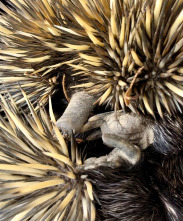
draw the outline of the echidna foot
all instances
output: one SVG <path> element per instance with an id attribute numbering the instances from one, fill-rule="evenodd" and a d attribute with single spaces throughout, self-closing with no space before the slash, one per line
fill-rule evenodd
<path id="1" fill-rule="evenodd" d="M 93 157 L 86 160 L 82 166 L 84 170 L 97 169 L 95 168 L 102 167 L 110 167 L 114 169 L 115 168 L 125 165 L 133 165 L 137 163 L 140 158 L 141 154 L 140 148 L 137 152 L 136 157 L 132 158 L 131 157 L 127 158 L 128 157 L 124 156 L 124 150 L 122 150 L 117 147 L 113 149 L 108 155 L 99 157 L 100 158 Z M 135 148 L 137 148 L 136 146 Z"/>
<path id="2" fill-rule="evenodd" d="M 116 135 L 118 137 L 140 147 L 142 149 L 146 149 L 153 141 L 154 137 L 153 128 L 151 124 L 151 122 L 145 121 L 142 117 L 132 113 L 130 114 L 126 114 L 121 111 L 116 112 L 112 111 L 114 112 L 110 112 L 93 116 L 88 121 L 83 127 L 80 132 L 85 132 L 90 130 L 97 129 L 94 133 L 96 133 L 96 135 L 91 133 L 87 139 L 90 140 L 97 138 L 95 137 L 99 138 L 99 135 L 108 134 Z M 101 133 L 98 133 L 100 129 Z"/>

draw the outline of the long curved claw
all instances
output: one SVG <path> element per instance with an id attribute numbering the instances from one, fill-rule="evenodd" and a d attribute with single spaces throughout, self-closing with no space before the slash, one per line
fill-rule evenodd
<path id="1" fill-rule="evenodd" d="M 112 111 L 110 112 L 108 112 L 95 115 L 90 118 L 89 118 L 88 122 L 84 125 L 80 132 L 83 133 L 90 130 L 98 128 L 102 127 L 101 126 L 104 122 L 106 117 L 112 113 L 114 112 Z"/>
<path id="2" fill-rule="evenodd" d="M 92 121 L 97 121 L 104 120 L 106 117 L 107 116 L 115 112 L 113 111 L 109 111 L 111 112 L 107 112 L 95 115 L 88 119 L 90 120 L 87 120 L 91 122 Z"/>
<path id="3" fill-rule="evenodd" d="M 86 138 L 87 141 L 91 141 L 99 139 L 102 137 L 102 133 L 101 130 L 96 130 L 98 131 L 95 131 Z"/>
<path id="4" fill-rule="evenodd" d="M 116 168 L 121 166 L 125 164 L 126 165 L 134 165 L 140 160 L 141 154 L 141 149 L 136 146 L 131 144 L 126 141 L 115 135 L 107 134 L 103 134 L 102 138 L 104 143 L 110 147 L 114 147 L 114 148 L 108 155 L 102 156 L 98 158 L 95 157 L 87 159 L 84 163 L 84 165 L 82 166 L 84 170 L 88 170 L 97 168 L 102 166 L 107 167 Z"/>
<path id="5" fill-rule="evenodd" d="M 100 128 L 101 124 L 102 126 L 103 120 L 99 120 L 97 121 L 88 121 L 82 128 L 80 132 L 83 133 L 90 130 L 98 128 Z"/>
<path id="6" fill-rule="evenodd" d="M 122 158 L 126 160 L 130 163 L 134 165 L 139 161 L 141 156 L 141 152 L 140 148 L 132 144 L 127 141 L 120 138 L 119 136 L 111 134 L 103 134 L 102 137 L 103 142 L 108 146 L 111 147 L 117 148 L 119 150 L 118 155 L 119 158 Z M 110 159 L 109 157 L 109 161 L 111 161 Z"/>

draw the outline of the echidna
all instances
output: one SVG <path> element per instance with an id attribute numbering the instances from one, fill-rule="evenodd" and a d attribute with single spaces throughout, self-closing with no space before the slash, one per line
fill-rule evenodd
<path id="1" fill-rule="evenodd" d="M 7 118 L 7 121 L 0 117 L 0 185 L 1 189 L 0 204 L 0 220 L 57 220 L 79 221 L 83 220 L 90 221 L 95 220 L 95 208 L 93 198 L 92 185 L 85 175 L 80 173 L 77 167 L 82 165 L 81 155 L 78 150 L 74 139 L 71 140 L 71 150 L 67 145 L 55 124 L 55 119 L 50 105 L 51 122 L 43 108 L 40 108 L 40 116 L 37 115 L 34 108 L 27 98 L 24 92 L 22 92 L 32 114 L 21 114 L 18 109 L 12 97 L 10 97 L 11 102 L 7 102 L 5 98 L 1 96 L 1 106 Z"/>
<path id="2" fill-rule="evenodd" d="M 183 5 L 180 0 L 95 0 L 91 1 L 71 0 L 44 0 L 32 2 L 28 0 L 17 1 L 9 0 L 11 9 L 1 4 L 2 9 L 6 12 L 1 16 L 0 27 L 2 45 L 0 53 L 1 59 L 6 62 L 1 64 L 0 82 L 6 85 L 12 91 L 18 102 L 19 96 L 16 83 L 18 80 L 32 101 L 38 99 L 45 103 L 48 95 L 53 93 L 56 89 L 55 84 L 60 86 L 60 74 L 70 72 L 80 80 L 72 83 L 76 88 L 80 87 L 88 93 L 95 96 L 95 103 L 104 104 L 110 104 L 115 110 L 129 107 L 133 110 L 156 117 L 163 117 L 165 111 L 170 115 L 182 112 L 182 100 L 183 94 L 182 81 L 183 65 L 182 58 L 183 42 L 182 37 Z M 69 71 L 65 65 L 71 67 Z"/>

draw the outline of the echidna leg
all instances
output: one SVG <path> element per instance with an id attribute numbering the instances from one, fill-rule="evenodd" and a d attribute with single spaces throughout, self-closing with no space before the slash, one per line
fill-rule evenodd
<path id="1" fill-rule="evenodd" d="M 115 148 L 107 155 L 99 157 L 98 158 L 94 157 L 87 159 L 82 166 L 83 169 L 86 170 L 95 169 L 99 167 L 109 167 L 114 169 L 121 166 L 128 166 L 130 167 L 137 163 L 140 158 L 141 154 L 140 148 L 139 150 L 138 147 L 134 147 L 135 150 L 132 150 L 131 144 L 128 145 L 125 141 L 125 145 L 123 142 L 123 146 L 126 146 L 126 148 L 121 149 L 118 147 Z M 124 149 L 129 148 L 129 146 L 131 150 L 125 150 L 124 152 Z M 114 143 L 114 141 L 112 141 L 113 145 L 115 143 L 117 143 L 116 139 Z M 122 146 L 121 144 L 120 147 Z"/>
<path id="2" fill-rule="evenodd" d="M 72 97 L 68 105 L 68 106 L 63 114 L 58 120 L 56 123 L 57 127 L 61 130 L 64 135 L 70 135 L 71 131 L 75 132 L 73 133 L 78 133 L 83 126 L 84 124 L 87 120 L 94 106 L 93 103 L 94 103 L 96 99 L 93 96 L 89 95 L 85 92 L 76 92 Z"/>
<path id="3" fill-rule="evenodd" d="M 99 167 L 107 167 L 116 168 L 122 166 L 127 165 L 131 166 L 134 165 L 140 160 L 141 156 L 141 151 L 139 147 L 128 142 L 115 135 L 111 134 L 103 134 L 102 137 L 104 143 L 109 146 L 114 148 L 109 154 L 104 156 L 98 157 L 99 158 L 94 157 L 87 159 L 82 167 L 85 170 L 95 169 Z"/>
<path id="4" fill-rule="evenodd" d="M 134 145 L 126 140 L 125 140 L 118 136 L 113 134 L 105 134 L 105 132 L 102 136 L 102 139 L 105 144 L 110 147 L 117 148 L 118 150 L 119 151 L 115 152 L 115 155 L 111 154 L 110 156 L 109 154 L 108 160 L 111 161 L 111 160 L 114 161 L 118 162 L 120 159 L 121 158 L 126 161 L 127 161 L 131 164 L 134 165 L 140 160 L 141 156 L 141 151 L 139 147 L 135 145 Z"/>

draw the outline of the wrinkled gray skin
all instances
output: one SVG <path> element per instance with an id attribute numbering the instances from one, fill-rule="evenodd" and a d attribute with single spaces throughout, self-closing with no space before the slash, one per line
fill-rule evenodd
<path id="1" fill-rule="evenodd" d="M 154 136 L 153 131 L 152 125 L 147 124 L 145 120 L 138 115 L 133 113 L 127 114 L 120 111 L 116 112 L 110 112 L 96 115 L 88 120 L 90 114 L 93 108 L 93 103 L 97 99 L 89 95 L 84 92 L 79 92 L 74 94 L 69 104 L 61 118 L 56 123 L 57 127 L 61 130 L 64 135 L 70 135 L 72 130 L 76 133 L 80 132 L 84 132 L 88 131 L 92 129 L 97 129 L 86 139 L 90 140 L 94 140 L 102 137 L 103 142 L 108 146 L 114 148 L 109 155 L 96 158 L 90 158 L 85 161 L 85 169 L 91 169 L 100 166 L 109 166 L 114 168 L 120 166 L 122 162 L 126 161 L 133 165 L 134 165 L 140 160 L 141 156 L 141 151 L 149 146 L 153 141 Z M 84 125 L 85 121 L 87 123 Z"/>
<path id="2" fill-rule="evenodd" d="M 81 131 L 84 132 L 96 128 L 100 128 L 100 130 L 96 131 L 88 137 L 88 140 L 92 140 L 101 137 L 104 143 L 108 146 L 114 148 L 112 152 L 107 156 L 101 158 L 91 158 L 85 161 L 86 168 L 89 169 L 95 168 L 97 166 L 107 166 L 115 167 L 120 166 L 122 161 L 126 161 L 131 164 L 134 165 L 140 160 L 141 156 L 141 151 L 147 148 L 151 144 L 153 143 L 154 136 L 153 129 L 152 125 L 149 125 L 150 122 L 145 121 L 144 119 L 136 114 L 132 113 L 128 114 L 125 114 L 120 111 L 116 112 L 110 112 L 102 114 L 97 115 L 89 119 L 89 120 L 84 126 Z"/>

